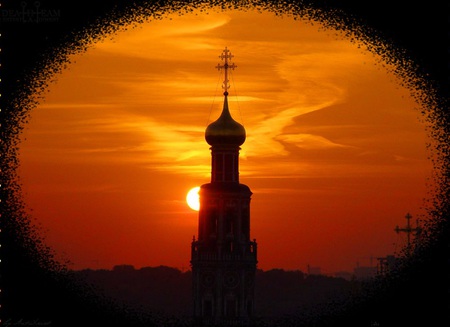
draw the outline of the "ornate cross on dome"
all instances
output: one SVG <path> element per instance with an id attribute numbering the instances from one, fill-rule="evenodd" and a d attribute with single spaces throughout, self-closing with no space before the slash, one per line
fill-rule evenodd
<path id="1" fill-rule="evenodd" d="M 228 50 L 226 46 L 222 54 L 218 57 L 222 60 L 224 60 L 224 63 L 222 64 L 219 63 L 216 67 L 219 71 L 224 68 L 224 80 L 223 84 L 224 94 L 226 97 L 228 94 L 229 83 L 228 76 L 228 69 L 233 69 L 237 67 L 234 63 L 229 63 L 229 59 L 230 61 L 234 57 L 229 50 Z"/>

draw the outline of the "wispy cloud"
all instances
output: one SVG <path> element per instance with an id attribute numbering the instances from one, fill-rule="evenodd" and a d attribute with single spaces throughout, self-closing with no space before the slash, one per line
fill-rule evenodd
<path id="1" fill-rule="evenodd" d="M 221 13 L 210 13 L 209 15 L 193 16 L 188 15 L 177 17 L 178 24 L 171 24 L 169 20 L 164 22 L 156 21 L 150 21 L 140 26 L 134 28 L 130 33 L 126 32 L 117 34 L 110 43 L 109 39 L 95 45 L 95 49 L 110 53 L 155 60 L 160 59 L 174 61 L 197 61 L 201 58 L 184 56 L 179 52 L 180 50 L 189 51 L 202 51 L 204 56 L 205 51 L 216 49 L 216 45 L 211 43 L 213 42 L 208 33 L 220 27 L 225 25 L 231 20 L 231 16 Z"/>
<path id="2" fill-rule="evenodd" d="M 309 149 L 319 149 L 340 148 L 350 147 L 345 145 L 335 143 L 321 136 L 308 134 L 285 134 L 278 137 L 280 141 L 288 143 L 300 148 Z"/>
<path id="3" fill-rule="evenodd" d="M 203 135 L 211 106 L 215 102 L 214 109 L 209 122 L 216 119 L 221 108 L 222 96 L 212 94 L 219 83 L 212 62 L 218 62 L 216 46 L 206 49 L 201 44 L 223 44 L 222 37 L 233 30 L 242 23 L 244 16 L 240 14 L 233 17 L 223 13 L 212 13 L 201 17 L 185 16 L 179 18 L 178 24 L 150 22 L 98 44 L 90 51 L 95 64 L 92 69 L 83 69 L 77 84 L 72 79 L 68 85 L 77 85 L 69 99 L 76 98 L 76 102 L 58 98 L 42 105 L 39 110 L 64 110 L 72 119 L 44 130 L 34 130 L 33 133 L 55 133 L 83 135 L 79 140 L 72 138 L 69 147 L 60 149 L 59 153 L 63 152 L 84 153 L 97 160 L 112 160 L 141 164 L 152 170 L 191 175 L 208 175 L 210 155 Z M 316 39 L 308 44 L 292 36 L 269 42 L 257 34 L 252 37 L 246 35 L 234 42 L 247 50 L 237 55 L 239 76 L 234 77 L 241 93 L 230 104 L 233 116 L 239 121 L 243 116 L 248 138 L 241 151 L 241 157 L 249 165 L 242 175 L 255 176 L 298 176 L 317 169 L 317 162 L 306 156 L 300 165 L 296 151 L 320 151 L 353 149 L 352 158 L 365 157 L 364 153 L 376 153 L 363 140 L 353 141 L 356 129 L 364 126 L 348 129 L 349 123 L 341 120 L 331 123 L 326 114 L 318 115 L 313 126 L 308 126 L 308 131 L 295 127 L 299 118 L 309 116 L 339 104 L 348 104 L 349 108 L 354 107 L 350 87 L 358 87 L 359 78 L 374 72 L 374 68 L 366 63 L 373 60 L 352 44 L 338 40 Z M 96 80 L 96 89 L 80 88 Z M 107 62 L 112 69 L 102 69 L 102 62 Z M 373 107 L 368 103 L 365 112 L 374 111 Z M 84 97 L 76 97 L 76 92 L 81 90 Z M 373 98 L 365 89 L 360 93 Z M 248 67 L 253 67 L 253 73 L 249 74 Z M 320 165 L 327 165 L 322 157 Z M 267 18 L 260 16 L 261 24 Z M 342 115 L 348 115 L 350 111 L 346 110 Z M 338 133 L 340 137 L 329 137 Z M 399 159 L 402 153 L 396 153 Z M 62 143 L 56 142 L 55 147 Z"/>

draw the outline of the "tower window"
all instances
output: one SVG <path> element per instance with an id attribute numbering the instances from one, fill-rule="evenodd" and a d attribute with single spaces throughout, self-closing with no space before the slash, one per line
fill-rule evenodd
<path id="1" fill-rule="evenodd" d="M 247 302 L 247 314 L 248 316 L 252 316 L 253 309 L 252 304 L 252 302 L 253 301 L 249 300 Z"/>
<path id="2" fill-rule="evenodd" d="M 227 231 L 228 233 L 233 234 L 233 221 L 230 217 L 228 220 L 228 226 Z"/>
<path id="3" fill-rule="evenodd" d="M 236 313 L 236 300 L 234 299 L 227 299 L 226 304 L 226 316 L 230 318 L 233 318 L 237 316 Z"/>
<path id="4" fill-rule="evenodd" d="M 217 233 L 217 227 L 218 229 L 217 223 L 218 215 L 216 210 L 215 209 L 211 209 L 213 210 L 210 210 L 207 220 L 208 224 L 208 230 L 207 232 L 209 236 L 216 235 Z"/>
<path id="5" fill-rule="evenodd" d="M 247 239 L 250 237 L 250 221 L 249 212 L 248 208 L 246 208 L 242 210 L 242 232 Z"/>
<path id="6" fill-rule="evenodd" d="M 233 209 L 229 208 L 226 212 L 226 233 L 231 234 L 235 233 L 234 232 L 234 218 L 235 212 Z"/>
<path id="7" fill-rule="evenodd" d="M 225 162 L 224 166 L 225 172 L 226 175 L 225 180 L 230 181 L 234 181 L 234 174 L 233 155 L 231 154 L 226 154 L 225 157 Z"/>
<path id="8" fill-rule="evenodd" d="M 224 162 L 223 154 L 217 154 L 217 156 L 215 156 L 215 177 L 216 181 L 223 181 L 224 175 Z"/>
<path id="9" fill-rule="evenodd" d="M 212 317 L 213 315 L 213 309 L 212 300 L 204 300 L 203 303 L 203 316 L 206 317 Z"/>

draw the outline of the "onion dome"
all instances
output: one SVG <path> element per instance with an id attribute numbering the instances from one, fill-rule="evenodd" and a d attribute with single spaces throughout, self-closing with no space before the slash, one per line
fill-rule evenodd
<path id="1" fill-rule="evenodd" d="M 216 121 L 212 123 L 206 128 L 205 135 L 205 139 L 207 143 L 213 146 L 216 145 L 233 145 L 238 146 L 242 145 L 245 141 L 246 137 L 246 132 L 244 127 L 233 119 L 229 111 L 227 97 L 229 92 L 224 92 L 224 103 L 222 112 L 220 116 Z"/>

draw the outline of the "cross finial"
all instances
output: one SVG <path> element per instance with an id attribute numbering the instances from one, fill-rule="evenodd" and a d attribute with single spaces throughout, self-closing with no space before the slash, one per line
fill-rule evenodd
<path id="1" fill-rule="evenodd" d="M 216 67 L 219 71 L 224 68 L 224 80 L 223 84 L 224 94 L 226 97 L 228 94 L 229 83 L 228 76 L 228 69 L 233 69 L 237 67 L 234 63 L 230 63 L 231 59 L 234 57 L 229 50 L 228 50 L 226 46 L 219 58 L 224 61 L 223 64 L 219 63 Z"/>

